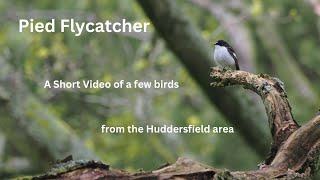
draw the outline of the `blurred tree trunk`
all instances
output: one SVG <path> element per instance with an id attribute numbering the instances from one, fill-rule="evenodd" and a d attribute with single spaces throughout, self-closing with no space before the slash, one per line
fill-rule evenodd
<path id="1" fill-rule="evenodd" d="M 264 44 L 269 53 L 267 53 L 271 56 L 272 64 L 275 64 L 276 71 L 281 77 L 287 85 L 293 87 L 301 97 L 306 98 L 309 102 L 315 103 L 318 98 L 309 80 L 305 76 L 304 74 L 298 66 L 296 62 L 289 52 L 281 39 L 279 34 L 276 29 L 275 24 L 271 22 L 271 20 L 266 19 L 262 22 L 257 20 L 256 25 L 257 31 L 260 36 L 261 40 Z M 291 77 L 294 73 L 294 78 Z"/>
<path id="2" fill-rule="evenodd" d="M 234 4 L 231 7 L 241 12 L 238 18 L 238 22 L 240 22 L 241 15 L 245 17 L 247 22 L 249 22 L 251 30 L 251 39 L 255 39 L 256 47 L 259 61 L 266 61 L 258 64 L 271 64 L 270 69 L 274 69 L 274 73 L 283 80 L 288 87 L 287 89 L 293 90 L 292 93 L 300 102 L 308 102 L 308 104 L 304 103 L 300 104 L 304 107 L 309 106 L 303 114 L 312 114 L 313 110 L 316 109 L 320 98 L 313 85 L 318 81 L 312 81 L 307 76 L 308 72 L 304 72 L 297 62 L 299 60 L 291 54 L 293 53 L 287 48 L 289 48 L 281 37 L 277 24 L 274 23 L 275 18 L 267 14 L 262 18 L 259 16 L 255 16 L 251 14 L 251 10 L 244 1 L 229 2 Z M 221 24 L 226 24 L 226 33 L 232 37 L 234 33 L 241 37 L 243 32 L 236 29 L 238 25 L 230 26 L 231 20 L 229 20 L 232 15 L 232 9 L 223 7 L 219 4 L 206 0 L 191 0 L 191 2 L 213 14 L 219 20 Z M 248 37 L 246 41 L 251 41 Z M 256 35 L 256 39 L 252 38 Z M 228 23 L 229 21 L 229 30 L 228 29 Z M 267 2 L 263 5 L 266 6 Z M 220 10 L 224 8 L 224 11 Z"/>
<path id="3" fill-rule="evenodd" d="M 5 133 L 6 137 L 12 146 L 13 146 L 23 155 L 29 158 L 33 165 L 32 169 L 37 171 L 39 171 L 49 168 L 49 162 L 54 162 L 58 159 L 61 159 L 71 154 L 78 159 L 95 159 L 95 155 L 83 145 L 81 141 L 66 123 L 58 118 L 46 108 L 46 106 L 36 99 L 26 88 L 23 82 L 21 74 L 13 69 L 9 64 L 2 59 L 1 65 L 0 92 L 0 101 L 3 108 L 1 109 L 2 119 L 0 122 L 0 129 Z"/>
<path id="4" fill-rule="evenodd" d="M 266 18 L 264 19 L 254 19 L 250 22 L 253 24 L 253 30 L 257 35 L 257 39 L 263 47 L 259 47 L 265 50 L 263 54 L 265 62 L 271 64 L 274 71 L 275 76 L 280 77 L 286 85 L 291 91 L 289 92 L 290 96 L 295 97 L 296 100 L 294 104 L 296 108 L 294 112 L 297 112 L 297 118 L 300 119 L 300 122 L 306 122 L 311 116 L 311 115 L 318 106 L 320 98 L 315 88 L 315 82 L 310 81 L 310 80 L 299 66 L 296 59 L 291 53 L 281 37 L 277 29 L 277 25 L 270 19 Z M 299 112 L 299 109 L 304 109 L 304 110 Z"/>
<path id="5" fill-rule="evenodd" d="M 192 4 L 193 4 L 207 11 L 217 19 L 221 25 L 214 32 L 215 34 L 224 32 L 230 39 L 232 43 L 232 47 L 236 50 L 237 57 L 241 63 L 241 69 L 250 72 L 256 72 L 256 69 L 254 63 L 253 43 L 251 39 L 250 33 L 250 29 L 245 25 L 245 19 L 249 16 L 247 11 L 239 15 L 235 14 L 229 9 L 228 9 L 222 5 L 225 2 L 215 2 L 208 0 L 190 0 Z"/>
<path id="6" fill-rule="evenodd" d="M 200 32 L 195 28 L 178 7 L 175 1 L 165 0 L 160 1 L 142 0 L 138 0 L 139 3 L 152 22 L 158 32 L 166 42 L 167 46 L 172 50 L 189 72 L 191 76 L 199 85 L 204 92 L 209 98 L 212 104 L 216 106 L 233 126 L 239 131 L 241 135 L 250 146 L 251 147 L 256 150 L 261 157 L 265 156 L 267 149 L 269 136 L 267 134 L 266 130 L 263 129 L 259 120 L 266 119 L 265 113 L 262 110 L 258 109 L 255 101 L 241 90 L 236 90 L 227 88 L 221 89 L 213 89 L 209 87 L 210 81 L 208 75 L 210 66 L 213 66 L 210 54 L 211 50 L 207 44 L 200 35 Z"/>

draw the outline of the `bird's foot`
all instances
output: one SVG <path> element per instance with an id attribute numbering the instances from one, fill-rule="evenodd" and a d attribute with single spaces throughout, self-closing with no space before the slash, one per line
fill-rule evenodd
<path id="1" fill-rule="evenodd" d="M 211 67 L 212 72 L 213 71 L 222 72 L 224 70 L 219 66 L 214 66 L 216 67 Z"/>

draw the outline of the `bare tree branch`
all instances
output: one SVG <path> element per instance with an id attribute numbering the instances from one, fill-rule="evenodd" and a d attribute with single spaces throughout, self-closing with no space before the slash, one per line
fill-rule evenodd
<path id="1" fill-rule="evenodd" d="M 298 124 L 296 122 L 293 118 L 291 112 L 291 108 L 287 99 L 283 83 L 279 79 L 270 77 L 270 76 L 263 74 L 259 75 L 255 75 L 248 72 L 242 71 L 238 71 L 234 72 L 230 71 L 222 71 L 218 68 L 212 68 L 211 76 L 215 81 L 211 85 L 216 87 L 232 85 L 238 84 L 239 85 L 244 85 L 245 88 L 250 89 L 258 94 L 261 98 L 265 106 L 268 118 L 271 134 L 273 138 L 272 149 L 266 162 L 268 165 L 275 155 L 280 145 L 298 128 Z"/>

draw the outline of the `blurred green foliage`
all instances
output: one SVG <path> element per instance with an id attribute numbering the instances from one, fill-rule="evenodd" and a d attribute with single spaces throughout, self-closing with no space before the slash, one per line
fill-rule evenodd
<path id="1" fill-rule="evenodd" d="M 69 32 L 43 33 L 18 32 L 18 18 L 29 18 L 45 21 L 53 17 L 58 18 L 72 18 L 82 21 L 114 21 L 124 18 L 131 22 L 148 20 L 136 2 L 124 0 L 64 1 L 66 0 L 48 1 L 35 0 L 29 1 L 12 1 L 0 1 L 1 18 L 0 41 L 0 56 L 11 65 L 14 70 L 21 73 L 23 81 L 28 90 L 34 96 L 55 116 L 63 120 L 84 143 L 86 147 L 92 150 L 101 160 L 115 168 L 136 171 L 140 168 L 147 170 L 155 169 L 165 162 L 173 162 L 179 157 L 186 156 L 219 168 L 229 168 L 233 170 L 255 169 L 257 164 L 264 160 L 243 142 L 236 129 L 234 134 L 102 134 L 100 128 L 103 123 L 109 126 L 127 126 L 133 124 L 137 126 L 171 124 L 176 126 L 209 124 L 213 126 L 229 126 L 216 109 L 211 106 L 190 76 L 157 34 L 152 26 L 147 33 L 132 34 L 116 33 L 85 33 L 78 37 Z M 314 13 L 310 4 L 300 0 L 270 1 L 255 0 L 242 2 L 250 11 L 250 17 L 246 23 L 252 34 L 258 72 L 266 73 L 279 78 L 274 62 L 270 60 L 274 52 L 264 46 L 263 40 L 256 32 L 257 21 L 263 22 L 267 18 L 274 20 L 275 27 L 286 47 L 285 47 L 314 89 L 318 99 L 320 86 L 319 39 L 319 18 Z M 61 80 L 68 81 L 84 80 L 117 81 L 121 80 L 132 81 L 174 80 L 179 82 L 180 89 L 43 89 L 45 80 Z M 201 30 L 203 37 L 209 41 L 221 38 L 228 39 L 228 35 L 222 32 L 212 38 L 213 33 L 219 26 L 219 22 L 207 12 L 186 1 L 177 1 L 191 21 Z M 28 159 L 23 152 L 15 152 L 15 143 L 30 143 L 17 141 L 5 143 L 5 148 L 0 148 L 0 174 L 17 175 L 21 173 L 44 172 L 45 169 L 32 169 L 33 164 L 25 165 L 26 170 L 16 171 L 7 168 L 15 158 Z M 292 107 L 297 120 L 302 123 L 310 119 L 317 110 L 315 104 L 307 101 L 302 102 L 293 85 L 287 90 Z M 23 134 L 24 130 L 12 129 L 13 133 Z M 0 137 L 5 137 L 10 135 L 0 131 Z M 12 111 L 1 110 L 9 115 Z M 295 79 L 295 74 L 288 75 Z"/>

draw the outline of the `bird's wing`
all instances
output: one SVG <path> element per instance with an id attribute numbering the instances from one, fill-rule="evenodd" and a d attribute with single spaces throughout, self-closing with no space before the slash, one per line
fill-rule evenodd
<path id="1" fill-rule="evenodd" d="M 237 58 L 235 53 L 232 47 L 230 46 L 228 46 L 227 49 L 228 51 L 235 61 L 236 70 L 240 70 Z"/>

